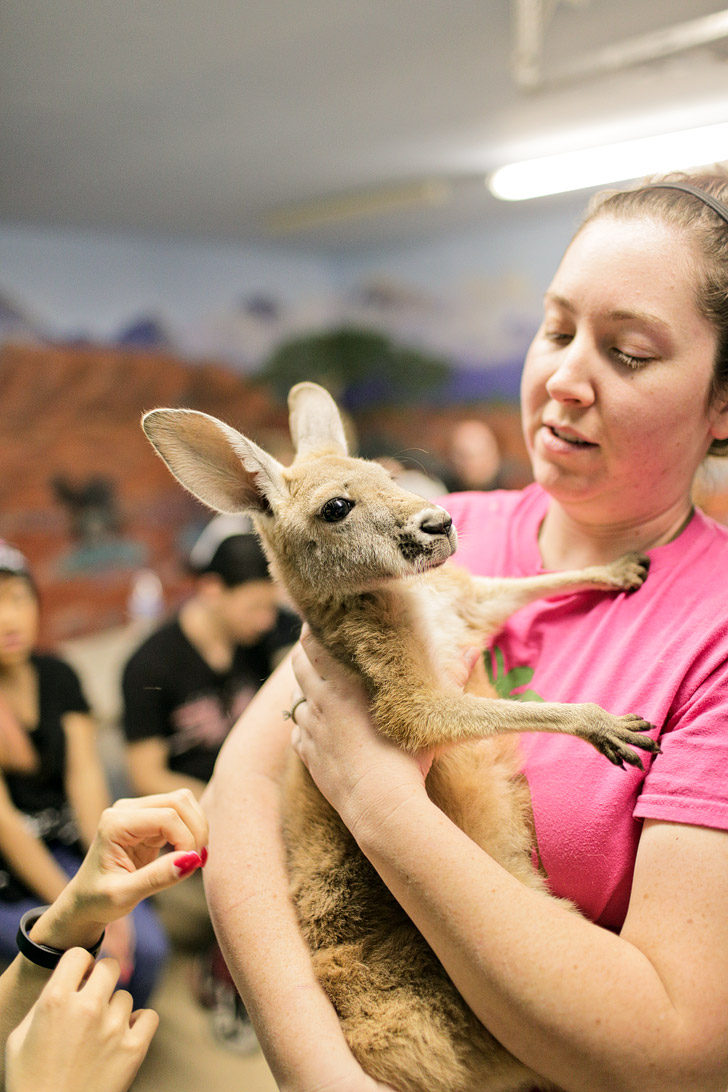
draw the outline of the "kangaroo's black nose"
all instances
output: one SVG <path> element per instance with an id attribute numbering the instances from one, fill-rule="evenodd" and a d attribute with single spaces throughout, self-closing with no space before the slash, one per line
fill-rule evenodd
<path id="1" fill-rule="evenodd" d="M 427 514 L 420 525 L 420 528 L 424 533 L 432 535 L 445 535 L 449 534 L 453 522 L 451 517 L 446 512 L 440 513 L 433 512 Z"/>

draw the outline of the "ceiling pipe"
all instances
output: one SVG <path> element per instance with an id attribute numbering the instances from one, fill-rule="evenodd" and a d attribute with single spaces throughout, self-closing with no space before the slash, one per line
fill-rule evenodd
<path id="1" fill-rule="evenodd" d="M 545 28 L 559 0 L 514 0 L 515 47 L 513 57 L 513 77 L 518 86 L 527 91 L 541 90 L 616 71 L 636 65 L 664 58 L 686 50 L 710 44 L 728 36 L 728 10 L 724 10 L 626 40 L 586 54 L 571 62 L 561 66 L 559 73 L 546 75 L 543 70 L 543 44 Z M 581 0 L 567 0 L 573 5 Z"/>

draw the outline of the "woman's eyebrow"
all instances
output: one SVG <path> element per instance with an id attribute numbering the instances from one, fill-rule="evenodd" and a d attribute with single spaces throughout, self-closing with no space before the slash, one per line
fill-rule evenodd
<path id="1" fill-rule="evenodd" d="M 606 313 L 606 317 L 614 321 L 636 321 L 650 324 L 668 332 L 670 328 L 666 321 L 653 313 L 630 309 L 615 309 Z M 544 297 L 544 301 L 553 303 L 572 313 L 576 311 L 575 305 L 566 298 L 556 293 L 547 290 Z"/>
<path id="2" fill-rule="evenodd" d="M 545 303 L 551 302 L 557 304 L 565 309 L 573 312 L 575 309 L 573 305 L 565 298 L 549 290 L 545 293 L 544 298 Z"/>
<path id="3" fill-rule="evenodd" d="M 628 309 L 619 309 L 608 312 L 608 317 L 615 321 L 636 321 L 645 323 L 656 326 L 669 332 L 669 324 L 659 317 L 651 313 Z"/>

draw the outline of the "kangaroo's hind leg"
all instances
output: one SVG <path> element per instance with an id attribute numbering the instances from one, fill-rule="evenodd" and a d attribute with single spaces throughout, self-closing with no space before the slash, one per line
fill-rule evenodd
<path id="1" fill-rule="evenodd" d="M 387 934 L 377 935 L 349 945 L 340 945 L 314 953 L 314 966 L 317 978 L 337 1011 L 347 1043 L 364 1070 L 373 1077 L 403 1092 L 469 1092 L 487 1088 L 489 1092 L 521 1092 L 536 1086 L 536 1076 L 512 1056 L 490 1034 L 463 1001 L 431 949 L 409 921 L 405 921 Z"/>
<path id="2" fill-rule="evenodd" d="M 467 742 L 445 750 L 435 758 L 427 778 L 427 792 L 432 801 L 463 831 L 495 860 L 527 886 L 544 890 L 541 875 L 533 868 L 532 853 L 536 836 L 529 788 L 522 771 L 522 754 L 517 736 L 507 735 L 487 740 Z"/>

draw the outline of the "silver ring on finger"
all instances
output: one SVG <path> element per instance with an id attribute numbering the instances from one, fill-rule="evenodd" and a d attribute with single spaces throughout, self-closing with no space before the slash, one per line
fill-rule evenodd
<path id="1" fill-rule="evenodd" d="M 290 711 L 284 711 L 284 719 L 291 719 L 298 727 L 295 715 L 296 711 L 299 706 L 306 701 L 305 697 L 301 696 L 294 702 Z"/>

